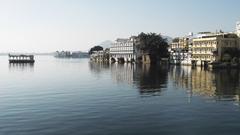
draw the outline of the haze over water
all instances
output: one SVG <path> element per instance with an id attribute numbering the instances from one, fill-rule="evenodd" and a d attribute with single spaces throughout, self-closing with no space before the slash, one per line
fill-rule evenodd
<path id="1" fill-rule="evenodd" d="M 238 134 L 240 122 L 239 93 L 240 93 L 240 74 L 239 70 L 221 70 L 211 71 L 198 68 L 194 69 L 190 67 L 177 67 L 123 64 L 125 65 L 115 64 L 111 65 L 92 63 L 87 59 L 58 59 L 48 56 L 36 56 L 36 62 L 34 65 L 18 64 L 9 65 L 7 57 L 1 55 L 0 60 L 1 69 L 0 74 L 0 134 L 17 135 L 15 134 L 32 135 L 42 134 L 53 135 L 51 134 L 64 135 L 68 134 L 75 135 L 109 135 L 122 134 L 120 135 L 175 134 Z"/>

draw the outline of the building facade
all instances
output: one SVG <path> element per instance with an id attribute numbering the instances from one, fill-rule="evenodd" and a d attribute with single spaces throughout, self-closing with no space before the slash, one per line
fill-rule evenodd
<path id="1" fill-rule="evenodd" d="M 63 51 L 59 52 L 61 51 L 56 51 L 54 55 L 56 58 L 89 58 L 89 54 L 86 52 L 76 51 L 72 52 L 68 51 Z"/>
<path id="2" fill-rule="evenodd" d="M 104 61 L 104 51 L 102 50 L 100 51 L 93 51 L 93 52 L 90 56 L 91 61 L 101 62 Z"/>
<path id="3" fill-rule="evenodd" d="M 223 60 L 226 55 L 232 55 L 227 51 L 233 50 L 237 50 L 239 49 L 238 38 L 236 35 L 237 34 L 225 33 L 212 33 L 201 37 L 195 38 L 193 39 L 192 52 L 192 64 L 199 65 L 203 65 L 215 62 L 219 62 Z"/>
<path id="4" fill-rule="evenodd" d="M 236 23 L 236 33 L 240 38 L 240 21 Z"/>
<path id="5" fill-rule="evenodd" d="M 175 38 L 171 44 L 170 47 L 170 63 L 173 64 L 187 65 L 191 65 L 191 38 L 187 37 L 182 37 L 184 38 Z"/>
<path id="6" fill-rule="evenodd" d="M 90 55 L 90 59 L 91 61 L 100 62 L 109 62 L 109 49 L 104 49 L 106 50 L 96 51 L 92 51 L 94 52 Z"/>
<path id="7" fill-rule="evenodd" d="M 110 61 L 113 62 L 121 62 L 119 61 L 126 62 L 132 62 L 136 61 L 136 56 L 134 46 L 134 38 L 132 37 L 128 39 L 117 39 L 112 45 L 110 48 Z"/>

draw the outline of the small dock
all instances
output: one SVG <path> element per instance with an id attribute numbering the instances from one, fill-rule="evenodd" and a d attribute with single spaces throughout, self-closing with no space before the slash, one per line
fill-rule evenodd
<path id="1" fill-rule="evenodd" d="M 9 54 L 9 63 L 34 63 L 35 62 L 34 57 L 34 55 L 22 55 L 24 54 L 18 55 L 13 55 Z"/>

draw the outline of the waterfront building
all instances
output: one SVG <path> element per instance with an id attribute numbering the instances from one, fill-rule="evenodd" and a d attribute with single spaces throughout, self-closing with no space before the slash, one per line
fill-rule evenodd
<path id="1" fill-rule="evenodd" d="M 71 52 L 71 58 L 89 58 L 89 54 L 87 52 L 77 51 L 73 51 L 75 52 Z"/>
<path id="2" fill-rule="evenodd" d="M 231 51 L 235 51 L 239 49 L 238 38 L 236 35 L 237 34 L 229 33 L 224 33 L 221 32 L 217 33 L 210 33 L 197 37 L 193 39 L 192 52 L 192 64 L 197 65 L 206 65 L 215 62 L 219 62 L 224 60 L 224 57 L 230 57 L 230 60 L 233 56 L 234 57 Z"/>
<path id="3" fill-rule="evenodd" d="M 55 57 L 60 58 L 66 58 L 71 57 L 71 52 L 69 51 L 57 51 L 56 50 Z"/>
<path id="4" fill-rule="evenodd" d="M 128 39 L 120 39 L 120 38 L 115 41 L 110 48 L 110 61 L 112 62 L 116 61 L 114 62 L 132 62 L 136 60 L 136 55 L 134 51 L 135 51 L 134 46 L 134 37 L 132 37 Z"/>
<path id="5" fill-rule="evenodd" d="M 193 36 L 189 36 L 187 37 L 175 38 L 171 44 L 170 45 L 170 63 L 173 64 L 190 65 L 191 65 L 191 49 L 192 39 L 191 37 Z"/>
<path id="6" fill-rule="evenodd" d="M 92 51 L 94 52 L 90 55 L 90 59 L 91 61 L 100 62 L 108 62 L 109 58 L 109 52 L 106 48 L 106 50 L 96 51 Z"/>
<path id="7" fill-rule="evenodd" d="M 74 52 L 68 51 L 56 51 L 54 55 L 56 58 L 88 58 L 89 56 L 87 52 L 75 51 Z"/>
<path id="8" fill-rule="evenodd" d="M 94 50 L 90 56 L 90 60 L 92 61 L 99 62 L 109 62 L 109 54 L 110 56 L 109 48 L 104 49 L 106 50 L 95 51 Z"/>

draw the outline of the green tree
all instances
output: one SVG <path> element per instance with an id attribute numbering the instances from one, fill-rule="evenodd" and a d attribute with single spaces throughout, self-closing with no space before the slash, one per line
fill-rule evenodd
<path id="1" fill-rule="evenodd" d="M 90 55 L 95 51 L 102 51 L 103 49 L 103 47 L 101 46 L 95 46 L 91 48 L 89 52 L 89 56 Z"/>
<path id="2" fill-rule="evenodd" d="M 167 39 L 165 39 L 159 34 L 154 33 L 150 33 L 144 34 L 146 33 L 140 33 L 137 37 L 138 41 L 136 46 L 138 50 L 139 50 L 143 53 L 148 53 L 150 56 L 152 62 L 159 60 L 161 58 L 165 58 L 169 56 L 168 50 L 168 46 Z"/>
<path id="3" fill-rule="evenodd" d="M 179 42 L 179 38 L 175 38 L 174 37 L 173 42 Z"/>

